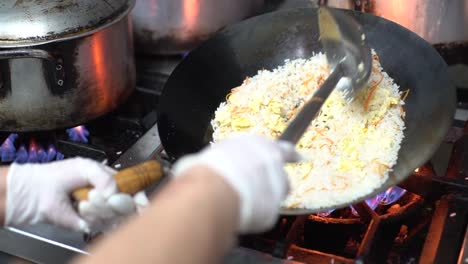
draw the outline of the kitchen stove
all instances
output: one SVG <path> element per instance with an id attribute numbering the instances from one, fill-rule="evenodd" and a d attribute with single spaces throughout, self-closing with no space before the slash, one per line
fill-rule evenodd
<path id="1" fill-rule="evenodd" d="M 467 217 L 465 208 L 456 205 L 460 199 L 464 201 L 464 192 L 460 187 L 455 190 L 452 182 L 445 183 L 437 177 L 430 163 L 421 168 L 407 181 L 400 185 L 409 190 L 395 203 L 387 205 L 380 205 L 374 210 L 366 203 L 362 202 L 353 206 L 360 215 L 355 217 L 350 208 L 335 211 L 328 215 L 315 214 L 302 217 L 283 217 L 272 231 L 265 234 L 242 237 L 240 245 L 259 250 L 279 258 L 292 260 L 302 263 L 454 263 L 450 259 L 456 261 L 459 255 L 464 236 Z M 453 229 L 452 233 L 448 234 L 445 243 L 439 243 L 438 239 L 446 232 Z M 460 225 L 456 227 L 453 221 L 458 221 Z M 448 204 L 455 207 L 448 210 Z M 464 137 L 468 137 L 468 130 Z M 429 247 L 433 250 L 425 249 Z"/>
<path id="2" fill-rule="evenodd" d="M 468 263 L 468 251 L 464 251 L 466 224 L 468 220 L 468 126 L 464 117 L 467 101 L 460 101 L 456 119 L 443 144 L 432 160 L 401 185 L 407 192 L 393 204 L 377 207 L 373 210 L 364 202 L 353 206 L 357 213 L 353 214 L 351 209 L 338 210 L 329 214 L 281 218 L 275 228 L 266 234 L 239 237 L 239 246 L 226 259 L 226 263 L 451 263 L 460 259 L 462 263 Z M 130 99 L 116 111 L 84 125 L 90 133 L 87 142 L 73 142 L 64 129 L 39 133 L 18 134 L 17 143 L 26 142 L 32 138 L 45 147 L 52 143 L 58 152 L 63 153 L 64 157 L 82 156 L 106 162 L 118 170 L 151 158 L 160 157 L 163 152 L 157 133 L 156 118 L 156 109 L 163 85 L 182 56 L 168 57 L 137 57 L 137 89 Z M 21 229 L 9 228 L 0 231 L 0 248 L 5 259 L 13 259 L 12 255 L 38 263 L 62 263 L 77 254 L 86 254 L 87 240 L 80 234 L 62 230 L 48 225 L 38 225 Z M 0 140 L 5 140 L 10 133 L 0 133 Z M 464 89 L 460 89 L 458 98 L 463 98 Z"/>
<path id="3" fill-rule="evenodd" d="M 414 174 L 399 185 L 407 191 L 400 199 L 389 205 L 378 205 L 375 209 L 374 198 L 353 206 L 360 216 L 353 214 L 351 208 L 298 217 L 281 217 L 274 229 L 264 234 L 240 237 L 240 246 L 259 251 L 268 256 L 263 258 L 264 263 L 339 263 L 468 263 L 468 235 L 467 231 L 468 213 L 468 85 L 466 79 L 468 75 L 468 46 L 464 43 L 453 43 L 449 45 L 434 45 L 448 65 L 451 77 L 457 88 L 457 111 L 452 125 L 439 149 L 427 164 L 415 170 Z"/>
<path id="4" fill-rule="evenodd" d="M 170 71 L 166 74 L 163 73 L 155 74 L 153 68 L 158 67 L 161 69 L 170 68 L 172 64 L 162 65 L 152 65 L 146 61 L 142 62 L 139 61 L 138 66 L 145 68 L 139 71 L 138 82 L 136 90 L 128 100 L 115 111 L 101 118 L 91 121 L 84 126 L 68 129 L 60 129 L 53 131 L 26 133 L 17 134 L 15 145 L 17 150 L 23 143 L 29 151 L 28 141 L 34 140 L 35 144 L 43 147 L 54 146 L 57 152 L 63 154 L 65 158 L 77 156 L 81 156 L 90 158 L 101 161 L 106 161 L 110 164 L 114 163 L 119 157 L 123 153 L 139 139 L 146 132 L 156 123 L 156 108 L 163 84 L 167 78 Z M 4 142 L 9 137 L 11 133 L 3 132 L 0 135 L 0 142 Z M 3 163 L 10 163 L 15 156 L 8 155 L 2 159 Z M 174 58 L 156 59 L 149 61 L 178 61 L 177 57 Z M 86 129 L 89 135 L 77 135 L 78 131 Z M 77 142 L 84 138 L 87 142 Z M 0 149 L 0 153 L 5 153 L 6 150 Z M 69 135 L 71 131 L 76 135 Z M 119 168 L 122 165 L 116 164 Z M 75 141 L 72 137 L 76 137 Z"/>
<path id="5" fill-rule="evenodd" d="M 467 233 L 468 213 L 468 85 L 466 79 L 468 75 L 468 46 L 464 43 L 453 43 L 446 45 L 434 45 L 447 63 L 452 80 L 457 88 L 458 108 L 452 125 L 443 143 L 428 163 L 415 171 L 413 175 L 399 185 L 408 192 L 393 204 L 385 206 L 379 205 L 374 212 L 372 199 L 353 206 L 361 217 L 355 216 L 350 208 L 301 217 L 281 217 L 274 229 L 265 234 L 245 236 L 240 238 L 240 246 L 257 250 L 273 258 L 283 259 L 283 262 L 302 263 L 468 263 Z"/>
<path id="6" fill-rule="evenodd" d="M 174 68 L 182 58 L 182 56 L 163 57 L 137 57 L 137 88 L 130 98 L 115 111 L 95 120 L 90 121 L 79 128 L 63 129 L 30 133 L 18 133 L 14 137 L 14 142 L 10 141 L 13 133 L 5 132 L 0 133 L 0 142 L 5 142 L 0 149 L 0 158 L 1 164 L 7 164 L 16 159 L 20 156 L 20 146 L 24 145 L 27 151 L 26 157 L 30 157 L 38 154 L 31 155 L 31 149 L 39 149 L 40 145 L 47 153 L 52 146 L 57 154 L 64 155 L 58 159 L 78 156 L 90 158 L 101 162 L 105 162 L 116 169 L 122 169 L 161 155 L 161 147 L 156 124 L 156 107 L 165 82 Z M 64 263 L 77 254 L 87 254 L 85 250 L 89 243 L 89 238 L 77 233 L 43 224 L 20 228 L 8 228 L 0 229 L 0 251 L 5 254 L 0 254 L 0 262 L 5 263 L 19 258 L 36 263 Z M 90 131 L 85 142 L 78 142 L 71 137 L 69 133 L 84 130 Z M 16 152 L 12 152 L 12 145 Z M 83 139 L 83 135 L 77 137 Z"/>
<path id="7" fill-rule="evenodd" d="M 468 56 L 464 55 L 467 49 L 456 50 L 444 45 L 436 47 L 450 66 L 450 71 L 458 89 L 458 109 L 452 126 L 444 141 L 431 160 L 400 185 L 407 192 L 393 203 L 386 205 L 371 206 L 364 202 L 354 205 L 355 213 L 349 208 L 319 215 L 281 217 L 273 230 L 263 234 L 239 237 L 239 245 L 226 258 L 225 263 L 455 263 L 468 263 L 467 232 L 468 212 L 468 99 L 465 79 L 468 74 Z M 117 110 L 101 118 L 84 124 L 89 132 L 88 143 L 71 141 L 65 129 L 40 133 L 30 133 L 18 134 L 16 148 L 22 142 L 26 144 L 33 138 L 46 149 L 51 144 L 65 157 L 82 156 L 106 162 L 118 170 L 149 159 L 164 157 L 164 152 L 159 140 L 156 122 L 156 108 L 164 83 L 183 56 L 163 57 L 137 56 L 137 89 L 130 99 Z M 7 262 L 19 258 L 38 263 L 64 263 L 76 254 L 85 254 L 89 242 L 83 235 L 46 225 L 37 225 L 20 229 L 12 228 L 0 229 L 0 261 Z M 11 133 L 0 133 L 2 143 Z"/>

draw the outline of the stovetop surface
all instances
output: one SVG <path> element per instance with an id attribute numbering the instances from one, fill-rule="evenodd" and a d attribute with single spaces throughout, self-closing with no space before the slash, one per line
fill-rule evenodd
<path id="1" fill-rule="evenodd" d="M 181 60 L 181 56 L 161 57 L 137 57 L 137 86 L 134 92 L 127 101 L 116 110 L 102 117 L 82 125 L 90 132 L 87 142 L 76 142 L 70 139 L 65 129 L 61 129 L 31 133 L 19 133 L 15 143 L 16 147 L 24 143 L 28 149 L 31 139 L 46 149 L 50 144 L 54 145 L 56 150 L 61 153 L 67 158 L 78 156 L 90 158 L 99 161 L 105 161 L 116 169 L 120 169 L 137 164 L 153 157 L 157 154 L 160 143 L 156 124 L 158 100 L 165 82 L 176 65 Z M 20 229 L 11 228 L 0 230 L 0 249 L 8 254 L 0 254 L 0 260 L 10 261 L 14 258 L 10 254 L 30 259 L 33 255 L 32 261 L 50 263 L 71 258 L 74 254 L 85 254 L 85 249 L 88 245 L 87 240 L 82 234 L 45 224 L 24 227 Z M 1 143 L 12 133 L 3 131 L 0 135 Z M 7 160 L 0 163 L 7 164 L 12 160 Z"/>
<path id="2" fill-rule="evenodd" d="M 54 146 L 57 152 L 63 154 L 65 158 L 77 156 L 87 157 L 100 161 L 107 161 L 108 164 L 112 164 L 133 145 L 149 130 L 156 124 L 157 114 L 156 114 L 159 98 L 165 82 L 176 65 L 181 60 L 181 56 L 160 57 L 148 56 L 136 57 L 137 70 L 137 87 L 128 100 L 114 111 L 82 125 L 90 132 L 86 142 L 78 142 L 70 138 L 67 132 L 68 128 L 46 131 L 26 133 L 19 133 L 14 142 L 17 151 L 22 144 L 28 151 L 33 143 L 46 150 L 50 145 Z M 0 155 L 0 163 L 9 164 L 14 158 L 9 155 Z M 12 134 L 8 132 L 0 132 L 0 142 L 4 142 Z"/>
<path id="3" fill-rule="evenodd" d="M 465 103 L 460 101 L 458 114 L 446 139 L 430 162 L 436 176 L 429 181 L 437 183 L 430 188 L 438 189 L 443 184 L 443 190 L 436 198 L 427 203 L 419 213 L 410 218 L 391 224 L 382 224 L 381 230 L 386 230 L 378 234 L 381 238 L 377 238 L 370 243 L 374 255 L 380 253 L 378 245 L 383 241 L 384 245 L 391 248 L 386 259 L 387 263 L 416 263 L 427 260 L 443 263 L 449 259 L 457 259 L 464 243 L 468 211 L 468 178 L 467 160 L 456 161 L 460 164 L 464 165 L 451 174 L 446 173 L 449 164 L 454 163 L 450 159 L 455 148 L 462 152 L 468 150 L 468 139 L 461 140 L 465 123 L 464 115 Z M 71 142 L 63 129 L 52 132 L 57 149 L 67 157 L 84 156 L 100 161 L 107 160 L 109 164 L 119 169 L 136 164 L 140 161 L 160 155 L 163 150 L 157 135 L 156 114 L 159 96 L 166 80 L 182 57 L 144 57 L 137 60 L 138 78 L 136 92 L 117 110 L 103 117 L 84 124 L 90 132 L 89 143 Z M 331 233 L 328 242 L 322 238 L 325 234 L 315 235 L 314 223 L 307 222 L 296 240 L 284 245 L 290 226 L 274 237 L 273 242 L 265 240 L 259 242 L 243 236 L 240 240 L 240 246 L 227 257 L 227 263 L 293 263 L 308 262 L 310 255 L 319 257 L 313 259 L 313 263 L 350 263 L 367 260 L 356 256 L 356 250 L 370 224 L 365 222 L 356 227 L 361 233 L 356 235 L 354 240 L 347 242 L 344 251 L 333 247 L 323 250 L 323 244 L 336 240 Z M 86 243 L 82 235 L 46 225 L 38 225 L 18 230 L 14 230 L 14 234 L 8 233 L 9 238 L 13 238 L 25 232 L 26 236 L 36 235 L 42 239 L 48 239 L 61 244 L 60 248 L 70 247 L 69 254 L 85 253 Z M 21 250 L 10 249 L 18 255 L 23 255 L 38 245 L 33 244 Z M 21 134 L 25 142 L 30 135 L 42 139 L 48 136 L 29 134 Z M 399 243 L 388 237 L 394 234 Z M 289 219 L 291 226 L 295 219 Z M 3 132 L 0 137 L 8 137 Z M 58 252 L 56 247 L 50 252 Z M 402 225 L 407 229 L 402 231 Z M 286 249 L 286 254 L 280 253 Z M 321 225 L 320 230 L 325 230 Z"/>
<path id="4" fill-rule="evenodd" d="M 434 192 L 421 207 L 412 217 L 401 219 L 392 223 L 383 223 L 373 239 L 380 242 L 370 243 L 372 258 L 380 253 L 379 247 L 390 247 L 385 263 L 449 263 L 454 262 L 467 263 L 464 248 L 467 244 L 465 232 L 468 218 L 468 137 L 463 135 L 463 130 L 468 118 L 468 100 L 466 82 L 462 81 L 468 76 L 468 62 L 450 57 L 449 61 L 451 65 L 450 74 L 458 88 L 459 108 L 448 136 L 430 162 L 435 175 L 423 181 L 416 180 L 416 185 L 420 185 L 420 189 L 433 189 Z M 180 61 L 182 56 L 159 57 L 153 56 L 137 56 L 137 88 L 127 102 L 112 113 L 83 125 L 90 131 L 89 143 L 72 142 L 64 129 L 53 131 L 52 135 L 20 134 L 18 140 L 28 142 L 30 136 L 39 137 L 38 141 L 45 140 L 44 147 L 52 141 L 65 157 L 82 156 L 101 161 L 105 160 L 117 170 L 160 155 L 163 150 L 157 133 L 156 116 L 159 96 L 171 72 Z M 357 257 L 356 249 L 364 239 L 364 234 L 370 225 L 369 221 L 361 223 L 357 229 L 362 233 L 355 235 L 355 240 L 347 241 L 343 256 L 337 255 L 344 250 L 331 247 L 322 252 L 317 249 L 335 240 L 330 234 L 327 240 L 323 239 L 325 227 L 319 226 L 322 233 L 317 235 L 316 224 L 306 221 L 299 233 L 292 238 L 291 226 L 295 224 L 294 218 L 287 218 L 287 227 L 281 227 L 282 219 L 278 221 L 277 228 L 268 234 L 240 238 L 240 247 L 227 256 L 226 263 L 293 263 L 306 262 L 307 254 L 317 256 L 312 263 L 370 263 L 364 254 Z M 38 225 L 20 229 L 0 230 L 0 249 L 14 255 L 26 257 L 34 254 L 36 262 L 50 262 L 50 260 L 67 259 L 76 254 L 85 254 L 86 243 L 82 235 L 47 225 Z M 0 133 L 0 140 L 6 140 L 8 133 Z M 453 153 L 458 153 L 459 160 L 452 161 Z M 285 1 L 299 3 L 306 6 L 305 1 Z M 455 169 L 450 167 L 454 162 L 458 164 Z M 393 233 L 396 237 L 390 238 Z"/>

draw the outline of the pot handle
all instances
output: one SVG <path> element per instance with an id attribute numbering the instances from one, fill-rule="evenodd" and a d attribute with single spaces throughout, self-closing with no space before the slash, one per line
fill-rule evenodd
<path id="1" fill-rule="evenodd" d="M 156 183 L 159 182 L 165 173 L 164 166 L 159 162 L 155 160 L 150 160 L 135 166 L 130 167 L 123 170 L 115 174 L 114 178 L 117 184 L 118 191 L 132 195 L 147 188 Z M 80 188 L 72 192 L 71 197 L 76 201 L 83 201 L 88 199 L 88 192 L 92 189 L 91 185 L 86 187 Z"/>
<path id="2" fill-rule="evenodd" d="M 63 63 L 62 59 L 55 56 L 48 51 L 40 49 L 28 49 L 25 48 L 21 49 L 14 49 L 0 50 L 0 60 L 5 59 L 31 58 L 43 59 L 53 64 L 54 70 L 49 73 L 54 83 L 59 87 L 63 87 L 64 83 L 64 76 L 65 78 Z"/>
<path id="3" fill-rule="evenodd" d="M 52 61 L 52 62 L 56 62 L 57 61 L 55 57 L 49 52 L 45 50 L 37 49 L 14 49 L 10 50 L 0 50 L 0 59 L 4 59 L 25 58 L 37 58 Z"/>

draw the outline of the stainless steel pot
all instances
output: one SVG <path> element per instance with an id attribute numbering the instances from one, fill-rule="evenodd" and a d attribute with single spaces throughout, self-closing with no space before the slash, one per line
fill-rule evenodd
<path id="1" fill-rule="evenodd" d="M 430 43 L 435 44 L 468 41 L 468 0 L 367 0 L 320 0 L 321 3 L 333 7 L 348 9 L 353 9 L 374 14 L 385 18 L 395 22 L 407 28 L 416 33 Z"/>
<path id="2" fill-rule="evenodd" d="M 236 22 L 253 15 L 260 11 L 264 4 L 264 0 L 138 0 L 132 13 L 136 50 L 137 52 L 159 54 L 178 54 L 191 50 L 222 28 L 227 25 Z"/>
<path id="3" fill-rule="evenodd" d="M 26 1 L 4 0 L 0 6 L 0 82 L 0 131 L 26 131 L 45 130 L 73 126 L 99 116 L 112 110 L 128 97 L 135 87 L 135 67 L 133 55 L 132 29 L 129 13 L 134 4 L 134 0 L 109 0 L 105 1 L 83 0 L 72 0 Z"/>

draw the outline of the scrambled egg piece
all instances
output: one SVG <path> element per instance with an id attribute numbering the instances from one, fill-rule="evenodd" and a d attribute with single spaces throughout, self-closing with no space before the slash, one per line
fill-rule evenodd
<path id="1" fill-rule="evenodd" d="M 246 117 L 239 116 L 239 117 L 232 118 L 232 119 L 231 123 L 233 128 L 238 129 L 251 127 L 254 123 L 252 122 Z"/>

